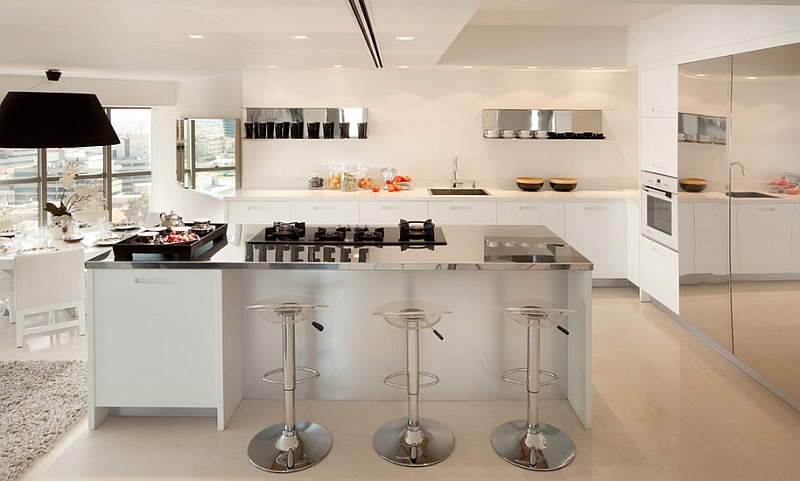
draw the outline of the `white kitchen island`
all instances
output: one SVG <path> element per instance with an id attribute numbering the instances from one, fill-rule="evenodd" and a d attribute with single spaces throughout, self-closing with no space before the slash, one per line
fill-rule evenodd
<path id="1" fill-rule="evenodd" d="M 306 323 L 297 326 L 297 364 L 316 368 L 322 374 L 317 381 L 298 387 L 297 399 L 374 400 L 404 400 L 404 392 L 384 386 L 382 377 L 405 366 L 405 334 L 372 314 L 375 307 L 394 300 L 421 299 L 443 304 L 453 311 L 436 326 L 444 341 L 425 331 L 421 333 L 421 366 L 441 377 L 441 383 L 422 392 L 422 400 L 524 400 L 524 388 L 501 381 L 502 371 L 526 365 L 526 337 L 524 328 L 505 317 L 497 307 L 509 299 L 536 298 L 575 309 L 565 324 L 571 335 L 545 328 L 542 338 L 542 367 L 559 375 L 559 384 L 542 389 L 542 399 L 567 399 L 587 430 L 591 425 L 591 263 L 543 226 L 444 226 L 448 245 L 429 250 L 403 250 L 398 247 L 370 248 L 367 262 L 337 263 L 245 262 L 245 246 L 229 244 L 196 260 L 180 261 L 135 256 L 133 261 L 104 260 L 88 262 L 89 423 L 93 429 L 108 415 L 194 415 L 217 416 L 219 430 L 224 428 L 241 399 L 280 399 L 283 391 L 261 380 L 263 373 L 281 365 L 280 328 L 265 321 L 245 307 L 271 297 L 293 294 L 314 296 L 329 308 L 319 310 L 315 319 L 326 327 L 319 333 Z M 538 245 L 551 246 L 541 255 L 504 261 L 487 260 L 485 236 L 525 237 Z"/>

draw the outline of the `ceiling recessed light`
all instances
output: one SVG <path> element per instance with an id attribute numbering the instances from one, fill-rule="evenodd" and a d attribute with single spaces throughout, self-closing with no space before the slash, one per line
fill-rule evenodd
<path id="1" fill-rule="evenodd" d="M 603 70 L 603 67 L 591 67 L 590 70 Z"/>
<path id="2" fill-rule="evenodd" d="M 464 69 L 471 69 L 474 67 L 472 66 L 466 65 L 461 67 Z"/>
<path id="3" fill-rule="evenodd" d="M 342 68 L 342 65 L 340 65 L 336 64 L 338 65 L 334 65 L 331 67 L 336 68 Z"/>
<path id="4" fill-rule="evenodd" d="M 409 67 L 405 65 L 399 65 L 401 66 L 397 66 L 397 68 L 401 69 L 405 69 Z"/>
<path id="5" fill-rule="evenodd" d="M 759 77 L 749 76 L 751 77 L 746 77 L 747 80 L 755 80 Z"/>
<path id="6" fill-rule="evenodd" d="M 290 38 L 296 40 L 305 40 L 309 39 L 309 36 L 305 35 L 291 35 Z"/>
<path id="7" fill-rule="evenodd" d="M 405 41 L 409 41 L 414 40 L 414 36 L 398 36 L 397 35 L 396 40 Z"/>
<path id="8" fill-rule="evenodd" d="M 277 66 L 273 64 L 269 64 L 265 67 L 270 68 L 274 68 Z"/>
<path id="9" fill-rule="evenodd" d="M 540 67 L 534 66 L 530 66 L 526 68 L 529 69 L 534 70 L 532 69 L 537 69 Z"/>
<path id="10" fill-rule="evenodd" d="M 198 34 L 190 34 L 186 36 L 191 39 L 204 39 L 205 37 L 204 35 Z"/>
<path id="11" fill-rule="evenodd" d="M 697 74 L 697 77 L 706 77 L 706 74 Z"/>

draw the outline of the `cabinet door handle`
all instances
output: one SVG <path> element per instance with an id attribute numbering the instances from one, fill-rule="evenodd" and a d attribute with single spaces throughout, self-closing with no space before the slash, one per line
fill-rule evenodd
<path id="1" fill-rule="evenodd" d="M 589 211 L 603 211 L 607 209 L 607 207 L 603 206 L 588 206 L 584 207 L 584 210 Z"/>
<path id="2" fill-rule="evenodd" d="M 336 210 L 336 206 L 328 205 L 315 205 L 311 208 L 314 210 Z"/>
<path id="3" fill-rule="evenodd" d="M 654 252 L 659 255 L 663 257 L 665 256 L 665 253 L 661 251 L 655 247 L 653 246 L 652 248 L 653 252 Z"/>
<path id="4" fill-rule="evenodd" d="M 451 205 L 450 210 L 465 210 L 463 211 L 469 210 L 473 210 L 473 207 L 471 206 L 452 206 Z"/>
<path id="5" fill-rule="evenodd" d="M 653 163 L 651 164 L 653 167 L 665 169 L 666 167 L 666 166 L 662 164 Z"/>
<path id="6" fill-rule="evenodd" d="M 247 206 L 247 210 L 260 210 L 258 211 L 272 210 L 272 206 L 264 205 L 260 205 L 262 206 Z"/>
<path id="7" fill-rule="evenodd" d="M 542 207 L 540 206 L 520 206 L 519 205 L 518 210 L 523 211 L 532 211 L 536 210 L 537 211 L 542 210 Z"/>
<path id="8" fill-rule="evenodd" d="M 403 207 L 401 206 L 393 206 L 385 205 L 381 207 L 383 211 L 384 210 L 392 210 L 396 211 L 399 210 L 403 210 Z"/>
<path id="9" fill-rule="evenodd" d="M 760 207 L 755 210 L 760 211 L 768 211 L 770 212 L 775 211 L 775 208 L 773 207 Z"/>
<path id="10" fill-rule="evenodd" d="M 138 284 L 175 284 L 176 281 L 175 278 L 135 278 L 135 283 Z"/>

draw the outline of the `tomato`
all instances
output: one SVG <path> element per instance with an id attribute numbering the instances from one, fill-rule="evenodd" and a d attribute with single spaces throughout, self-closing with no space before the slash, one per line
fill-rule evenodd
<path id="1" fill-rule="evenodd" d="M 782 186 L 787 186 L 789 183 L 787 179 L 783 178 L 784 179 L 780 179 L 779 185 Z"/>
<path id="2" fill-rule="evenodd" d="M 372 186 L 372 191 L 375 192 L 379 192 L 380 188 L 379 186 Z"/>
<path id="3" fill-rule="evenodd" d="M 409 176 L 403 176 L 403 182 L 411 182 L 411 177 Z"/>
<path id="4" fill-rule="evenodd" d="M 395 186 L 394 184 L 395 190 L 396 191 L 401 191 L 402 189 L 402 185 L 398 184 L 396 184 Z"/>
<path id="5" fill-rule="evenodd" d="M 780 184 L 780 180 L 772 180 L 771 183 L 772 186 L 779 186 Z"/>
<path id="6" fill-rule="evenodd" d="M 403 182 L 403 176 L 397 175 L 394 178 L 394 182 L 396 183 Z"/>
<path id="7" fill-rule="evenodd" d="M 796 188 L 789 188 L 785 190 L 786 195 L 787 194 L 793 195 L 797 195 L 800 193 L 800 189 Z"/>
<path id="8" fill-rule="evenodd" d="M 387 179 L 386 182 L 387 185 L 391 185 L 393 182 L 391 179 Z"/>

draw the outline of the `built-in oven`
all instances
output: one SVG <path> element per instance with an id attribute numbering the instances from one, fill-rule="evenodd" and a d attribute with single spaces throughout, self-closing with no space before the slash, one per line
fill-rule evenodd
<path id="1" fill-rule="evenodd" d="M 642 235 L 660 244 L 677 252 L 678 248 L 678 183 L 677 178 L 642 170 L 641 189 L 641 205 L 642 221 L 641 225 Z"/>

